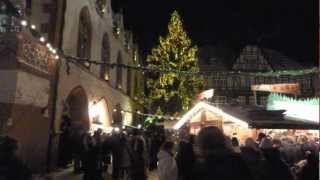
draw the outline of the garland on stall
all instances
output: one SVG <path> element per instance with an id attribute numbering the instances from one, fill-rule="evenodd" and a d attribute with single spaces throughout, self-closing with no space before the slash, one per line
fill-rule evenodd
<path id="1" fill-rule="evenodd" d="M 181 118 L 179 117 L 170 116 L 162 115 L 152 114 L 144 113 L 140 112 L 142 111 L 137 110 L 137 111 L 121 110 L 113 109 L 114 112 L 120 111 L 123 115 L 123 113 L 128 113 L 135 114 L 145 117 L 151 117 L 159 119 L 170 120 L 178 120 Z"/>

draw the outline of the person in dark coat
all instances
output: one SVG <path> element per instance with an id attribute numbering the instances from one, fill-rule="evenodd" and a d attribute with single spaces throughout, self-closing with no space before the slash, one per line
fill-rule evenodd
<path id="1" fill-rule="evenodd" d="M 99 157 L 99 150 L 95 144 L 95 143 L 92 137 L 88 134 L 85 138 L 85 147 L 86 151 L 85 152 L 84 165 L 83 170 L 84 168 L 84 173 L 83 180 L 102 180 L 102 176 L 99 162 L 100 162 Z"/>
<path id="2" fill-rule="evenodd" d="M 105 134 L 102 142 L 102 165 L 103 165 L 102 167 L 103 171 L 107 172 L 108 168 L 108 166 L 111 162 L 111 151 L 112 147 L 111 142 L 111 136 Z"/>
<path id="3" fill-rule="evenodd" d="M 307 155 L 307 165 L 303 167 L 301 172 L 298 174 L 299 180 L 318 180 L 319 178 L 319 156 L 318 152 L 311 152 L 311 153 Z"/>
<path id="4" fill-rule="evenodd" d="M 176 158 L 178 170 L 178 174 L 179 180 L 192 180 L 192 171 L 194 164 L 195 160 L 195 156 L 193 148 L 193 145 L 189 142 L 185 141 L 181 141 L 179 144 L 177 156 Z"/>
<path id="5" fill-rule="evenodd" d="M 149 170 L 151 171 L 157 168 L 157 164 L 158 158 L 157 160 L 157 155 L 159 151 L 164 138 L 162 138 L 161 134 L 157 133 L 156 133 L 152 135 L 149 150 Z"/>
<path id="6" fill-rule="evenodd" d="M 7 136 L 3 137 L 0 137 L 0 179 L 3 180 L 30 180 L 32 175 L 30 169 L 20 160 L 16 154 L 17 149 L 18 147 L 17 145 L 17 141 Z"/>
<path id="7" fill-rule="evenodd" d="M 121 135 L 118 133 L 116 133 L 112 135 L 110 142 L 112 158 L 112 178 L 115 179 L 115 180 L 120 178 L 121 165 L 122 157 L 123 148 L 121 140 Z"/>
<path id="8" fill-rule="evenodd" d="M 241 156 L 242 158 L 246 163 L 251 173 L 254 180 L 269 180 L 268 172 L 268 168 L 269 169 L 261 151 L 258 147 L 254 140 L 252 138 L 248 138 L 245 140 L 245 144 L 244 147 L 241 147 Z"/>
<path id="9" fill-rule="evenodd" d="M 65 115 L 61 118 L 63 119 L 61 124 L 60 127 L 61 135 L 60 133 L 59 146 L 59 159 L 58 163 L 59 167 L 64 168 L 66 168 L 69 163 L 71 162 L 72 158 L 72 147 L 70 147 L 70 144 L 72 144 L 71 133 L 71 118 L 67 115 Z"/>
<path id="10" fill-rule="evenodd" d="M 198 138 L 198 146 L 199 146 L 202 158 L 195 164 L 194 171 L 192 179 L 203 180 L 211 180 L 215 179 L 220 180 L 232 180 L 239 179 L 248 180 L 252 180 L 252 177 L 250 171 L 245 163 L 241 158 L 240 154 L 234 153 L 231 149 L 227 147 L 225 137 L 221 130 L 214 126 L 212 126 L 203 128 L 199 133 Z"/>
<path id="11" fill-rule="evenodd" d="M 269 168 L 269 179 L 276 180 L 293 180 L 293 175 L 288 165 L 282 160 L 279 149 L 273 148 L 266 148 L 262 149 L 263 153 Z"/>
<path id="12" fill-rule="evenodd" d="M 133 130 L 133 136 L 131 140 L 131 144 L 130 144 L 132 152 L 132 160 L 131 175 L 131 179 L 134 180 L 146 180 L 147 178 L 145 166 L 145 160 L 144 156 L 145 146 L 144 142 L 141 136 L 140 135 L 140 131 L 139 133 L 137 129 Z"/>
<path id="13" fill-rule="evenodd" d="M 73 139 L 72 149 L 74 161 L 74 173 L 77 174 L 81 173 L 83 169 L 83 158 L 85 155 L 84 138 L 87 136 L 85 131 L 84 129 L 80 129 L 77 133 L 72 139 Z"/>

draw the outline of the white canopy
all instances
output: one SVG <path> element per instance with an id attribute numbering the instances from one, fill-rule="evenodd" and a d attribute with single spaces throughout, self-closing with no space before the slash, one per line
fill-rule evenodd
<path id="1" fill-rule="evenodd" d="M 192 119 L 195 115 L 202 112 L 203 111 L 208 111 L 214 113 L 223 117 L 225 123 L 226 122 L 232 122 L 240 126 L 249 128 L 248 127 L 248 123 L 245 121 L 237 118 L 225 112 L 217 107 L 216 107 L 205 102 L 199 102 L 191 109 L 184 115 L 182 117 L 174 126 L 174 129 L 178 130 L 179 129 L 186 123 Z"/>

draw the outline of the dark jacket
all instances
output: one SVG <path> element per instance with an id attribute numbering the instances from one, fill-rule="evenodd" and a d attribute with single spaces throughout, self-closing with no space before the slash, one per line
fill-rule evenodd
<path id="1" fill-rule="evenodd" d="M 30 180 L 32 175 L 31 172 L 28 167 L 24 164 L 23 164 L 21 160 L 14 156 L 2 157 L 0 155 L 0 179 L 3 180 Z"/>
<path id="2" fill-rule="evenodd" d="M 147 179 L 145 165 L 145 160 L 143 155 L 144 153 L 144 143 L 142 139 L 138 137 L 134 137 L 131 142 L 131 147 L 132 151 L 131 153 L 132 159 L 131 176 L 132 180 L 143 180 Z"/>
<path id="3" fill-rule="evenodd" d="M 207 156 L 203 158 L 203 160 L 196 163 L 194 169 L 193 175 L 193 179 L 202 180 L 236 180 L 234 179 L 252 180 L 251 176 L 250 171 L 245 163 L 241 158 L 239 154 L 234 153 L 230 152 L 217 152 L 215 153 Z"/>
<path id="4" fill-rule="evenodd" d="M 298 173 L 299 179 L 300 180 L 318 180 L 319 178 L 319 158 L 317 154 L 312 154 L 308 156 L 307 161 L 307 165 L 304 167 L 303 168 L 301 173 L 299 175 Z"/>
<path id="5" fill-rule="evenodd" d="M 195 157 L 192 143 L 181 141 L 179 145 L 179 150 L 176 158 L 178 169 L 178 175 L 180 180 L 192 180 L 192 171 L 195 161 Z"/>
<path id="6" fill-rule="evenodd" d="M 270 169 L 269 165 L 263 157 L 262 152 L 252 149 L 254 148 L 246 147 L 242 147 L 241 150 L 241 156 L 242 158 L 245 162 L 250 170 L 251 173 L 254 180 L 269 180 L 269 173 L 268 169 Z"/>
<path id="7" fill-rule="evenodd" d="M 272 180 L 293 180 L 293 176 L 289 167 L 281 158 L 280 151 L 277 149 L 271 148 L 273 149 L 264 149 L 263 151 L 265 159 L 268 164 L 269 170 L 269 175 Z"/>

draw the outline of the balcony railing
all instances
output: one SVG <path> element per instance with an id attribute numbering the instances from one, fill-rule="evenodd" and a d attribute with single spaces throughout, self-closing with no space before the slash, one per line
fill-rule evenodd
<path id="1" fill-rule="evenodd" d="M 47 48 L 45 44 L 40 42 L 37 38 L 32 36 L 28 30 L 21 27 L 20 22 L 13 18 L 9 17 L 3 18 L 2 16 L 0 30 L 1 31 L 0 36 L 0 53 L 4 56 L 9 56 L 7 57 L 1 57 L 4 59 L 9 59 L 10 63 L 14 64 L 18 63 L 26 65 L 43 73 L 50 74 L 52 71 L 55 61 L 55 55 Z M 15 60 L 10 59 L 8 51 L 16 56 Z"/>

